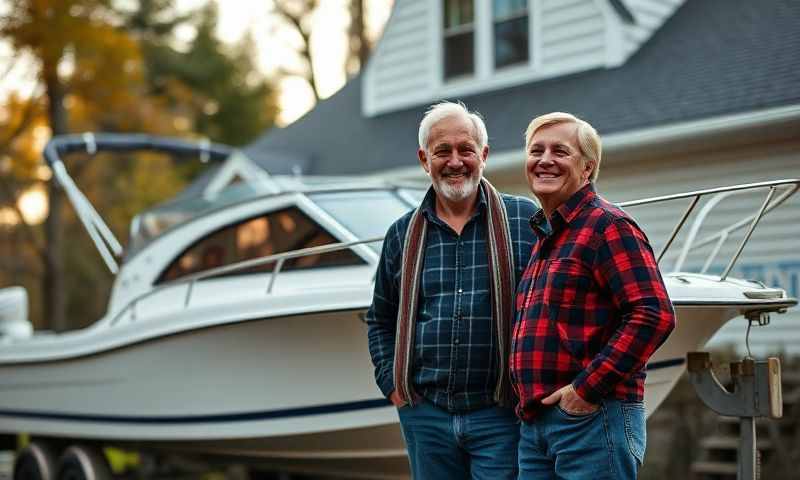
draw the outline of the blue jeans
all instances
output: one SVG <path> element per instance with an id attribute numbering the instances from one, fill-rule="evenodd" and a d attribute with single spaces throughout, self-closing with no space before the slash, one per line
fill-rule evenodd
<path id="1" fill-rule="evenodd" d="M 600 480 L 636 480 L 638 469 L 642 465 L 646 443 L 645 410 L 642 402 L 623 402 L 616 400 L 604 400 L 597 411 L 587 415 L 578 416 L 567 413 L 559 407 L 545 407 L 531 424 L 522 423 L 520 428 L 519 459 L 519 479 Z"/>
<path id="2" fill-rule="evenodd" d="M 398 412 L 408 451 L 413 479 L 418 480 L 482 479 L 501 480 L 512 480 L 517 478 L 517 452 L 519 437 L 519 422 L 512 410 L 498 407 L 491 407 L 461 414 L 452 414 L 424 400 L 414 407 L 401 407 Z"/>

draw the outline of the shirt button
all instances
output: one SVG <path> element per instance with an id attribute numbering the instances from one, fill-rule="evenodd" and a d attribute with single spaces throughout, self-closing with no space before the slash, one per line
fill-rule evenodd
<path id="1" fill-rule="evenodd" d="M 454 344 L 458 345 L 460 343 L 460 339 L 456 338 L 455 340 L 454 338 Z"/>
<path id="2" fill-rule="evenodd" d="M 458 291 L 459 294 L 463 293 L 463 289 L 459 288 Z"/>

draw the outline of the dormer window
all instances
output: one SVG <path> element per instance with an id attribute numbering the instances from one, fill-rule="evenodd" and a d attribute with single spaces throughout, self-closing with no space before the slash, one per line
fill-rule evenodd
<path id="1" fill-rule="evenodd" d="M 528 0 L 493 0 L 494 64 L 496 69 L 529 61 L 529 29 Z"/>
<path id="2" fill-rule="evenodd" d="M 418 106 L 445 98 L 463 98 L 593 69 L 618 67 L 634 54 L 684 1 L 621 0 L 396 0 L 393 14 L 374 58 L 368 66 L 362 91 L 362 111 L 368 117 Z"/>
<path id="3" fill-rule="evenodd" d="M 465 78 L 485 78 L 510 66 L 530 64 L 530 0 L 442 0 L 442 27 L 443 78 L 445 82 L 456 81 Z"/>
<path id="4" fill-rule="evenodd" d="M 469 75 L 473 75 L 475 68 L 474 49 L 475 39 L 474 0 L 444 0 L 444 36 L 443 40 L 444 66 L 444 75 L 445 79 Z"/>

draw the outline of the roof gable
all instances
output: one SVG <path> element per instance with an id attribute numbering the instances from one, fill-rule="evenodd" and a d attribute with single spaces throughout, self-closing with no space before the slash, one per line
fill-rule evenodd
<path id="1" fill-rule="evenodd" d="M 397 0 L 388 24 L 365 73 L 362 94 L 362 113 L 368 117 L 418 105 L 430 103 L 436 99 L 478 94 L 597 68 L 613 68 L 622 64 L 635 53 L 685 0 L 526 0 L 516 12 L 517 23 L 495 14 L 492 0 L 475 0 L 473 14 L 456 27 L 451 26 L 441 0 Z M 505 37 L 503 32 L 512 28 L 520 30 L 511 32 L 512 43 L 526 52 L 514 63 L 497 67 L 495 58 L 499 51 L 497 46 Z M 448 57 L 466 55 L 461 61 L 471 64 L 466 74 L 448 78 Z M 449 46 L 451 41 L 457 42 L 458 48 Z"/>

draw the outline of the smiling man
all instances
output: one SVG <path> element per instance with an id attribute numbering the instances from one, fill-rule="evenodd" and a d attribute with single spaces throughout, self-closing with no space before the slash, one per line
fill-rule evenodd
<path id="1" fill-rule="evenodd" d="M 512 381 L 519 400 L 516 413 L 522 419 L 519 452 L 520 479 L 635 479 L 645 451 L 645 412 L 643 403 L 645 364 L 675 326 L 673 310 L 647 238 L 633 220 L 619 208 L 601 198 L 594 190 L 601 159 L 601 141 L 590 124 L 569 114 L 557 112 L 534 118 L 526 132 L 526 175 L 530 188 L 543 207 L 530 221 L 538 239 L 517 291 L 516 314 L 510 364 Z"/>
<path id="2" fill-rule="evenodd" d="M 419 127 L 419 161 L 433 183 L 419 208 L 394 222 L 386 236 L 376 276 L 373 302 L 367 316 L 369 343 L 378 386 L 397 408 L 415 479 L 514 479 L 517 474 L 518 421 L 513 412 L 507 364 L 513 308 L 514 289 L 528 260 L 535 237 L 528 224 L 536 208 L 532 200 L 500 194 L 481 176 L 489 154 L 486 128 L 481 118 L 461 104 L 444 102 L 429 108 Z"/>

